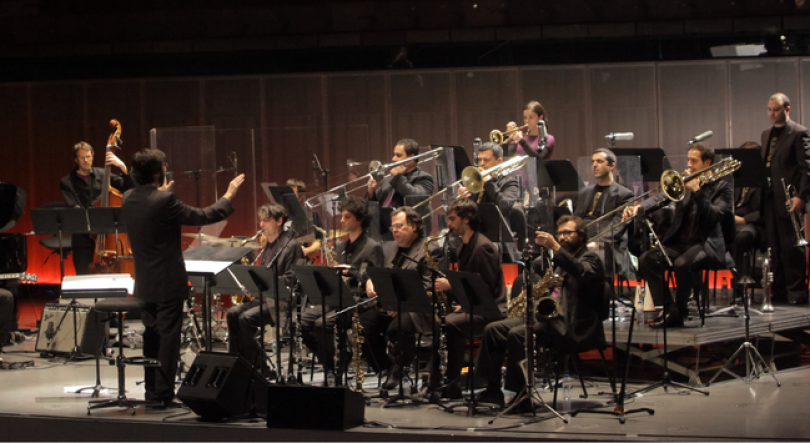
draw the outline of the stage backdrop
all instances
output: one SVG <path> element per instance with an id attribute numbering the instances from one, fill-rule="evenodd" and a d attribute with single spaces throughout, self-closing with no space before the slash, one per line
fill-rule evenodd
<path id="1" fill-rule="evenodd" d="M 152 128 L 208 127 L 213 134 L 215 167 L 230 167 L 226 154 L 238 150 L 240 168 L 251 174 L 250 189 L 239 196 L 238 210 L 220 235 L 251 235 L 256 232 L 255 207 L 266 200 L 258 184 L 273 181 L 281 183 L 292 177 L 304 180 L 311 191 L 323 189 L 323 178 L 312 170 L 312 153 L 317 154 L 325 168 L 331 170 L 329 185 L 336 185 L 347 176 L 347 161 L 390 160 L 392 146 L 399 138 L 413 138 L 421 144 L 450 144 L 471 147 L 474 137 L 485 139 L 493 128 L 504 130 L 508 121 L 521 121 L 523 104 L 538 99 L 546 107 L 549 132 L 556 137 L 555 158 L 576 159 L 605 144 L 602 137 L 610 132 L 634 131 L 636 138 L 620 145 L 630 147 L 663 147 L 669 155 L 682 154 L 690 138 L 709 129 L 715 132 L 710 144 L 716 147 L 736 147 L 749 140 L 759 141 L 761 131 L 769 126 L 766 111 L 768 96 L 781 90 L 792 99 L 792 120 L 803 122 L 803 103 L 810 103 L 810 59 L 791 58 L 558 66 L 530 66 L 505 68 L 201 78 L 98 80 L 0 85 L 0 145 L 3 154 L 0 166 L 0 181 L 17 184 L 27 190 L 28 202 L 24 216 L 12 232 L 31 232 L 30 210 L 48 202 L 63 200 L 57 183 L 73 168 L 72 145 L 84 139 L 102 153 L 109 131 L 109 119 L 116 118 L 123 124 L 124 150 L 119 154 L 128 164 L 134 151 L 150 146 Z M 43 265 L 49 251 L 38 244 L 39 237 L 29 236 L 29 271 L 40 275 L 40 282 L 58 282 L 59 269 L 56 256 Z M 222 194 L 229 175 L 219 174 L 214 188 L 206 188 L 206 195 Z M 96 166 L 102 166 L 103 155 L 95 155 Z M 69 260 L 67 274 L 74 272 Z"/>

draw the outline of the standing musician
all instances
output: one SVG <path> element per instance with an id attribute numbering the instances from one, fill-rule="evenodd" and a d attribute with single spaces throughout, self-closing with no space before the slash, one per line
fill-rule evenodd
<path id="1" fill-rule="evenodd" d="M 495 302 L 500 303 L 505 301 L 506 297 L 500 255 L 494 244 L 478 231 L 478 205 L 470 199 L 462 198 L 453 201 L 447 211 L 447 219 L 450 235 L 461 237 L 462 243 L 456 252 L 458 259 L 458 271 L 471 272 L 480 274 Z M 459 307 L 446 317 L 448 357 L 446 378 L 451 381 L 444 393 L 444 397 L 455 398 L 461 397 L 461 390 L 458 382 L 463 364 L 466 341 L 475 338 L 468 336 L 470 324 L 472 322 L 474 336 L 480 336 L 487 324 L 502 317 L 492 318 L 476 314 L 472 316 Z M 453 291 L 447 278 L 437 278 L 435 285 L 436 291 L 448 292 L 448 297 L 452 297 L 449 291 Z"/>
<path id="2" fill-rule="evenodd" d="M 416 346 L 415 339 L 417 333 L 432 330 L 431 316 L 409 312 L 402 316 L 400 332 L 395 316 L 395 312 L 381 312 L 376 309 L 371 309 L 361 315 L 360 320 L 365 339 L 363 351 L 376 374 L 390 370 L 384 389 L 392 389 L 398 385 L 403 376 L 403 368 L 411 364 Z M 412 207 L 404 206 L 399 208 L 392 214 L 391 225 L 394 241 L 386 243 L 383 248 L 385 267 L 418 270 L 421 274 L 426 291 L 432 291 L 431 276 L 427 263 L 424 246 L 425 237 L 421 216 Z M 366 283 L 366 294 L 370 297 L 377 296 L 373 282 L 369 279 Z M 388 341 L 393 345 L 388 356 L 386 350 Z"/>
<path id="3" fill-rule="evenodd" d="M 613 172 L 616 165 L 616 155 L 610 150 L 603 147 L 594 151 L 592 158 L 592 170 L 596 183 L 579 191 L 574 214 L 584 220 L 586 224 L 600 218 L 605 214 L 619 207 L 631 202 L 634 196 L 632 191 L 615 181 Z M 626 279 L 630 273 L 630 259 L 627 243 L 627 228 L 620 224 L 622 216 L 621 212 L 616 212 L 614 216 L 606 218 L 589 226 L 586 241 L 615 224 L 615 230 L 606 232 L 599 240 L 613 240 L 612 247 L 605 247 L 606 255 L 604 260 L 606 275 L 610 280 L 614 273 L 610 255 L 607 251 L 612 251 L 617 274 Z"/>
<path id="4" fill-rule="evenodd" d="M 291 269 L 292 265 L 303 260 L 303 253 L 300 245 L 293 236 L 293 231 L 284 231 L 283 227 L 288 215 L 284 207 L 278 204 L 265 204 L 258 209 L 259 225 L 267 241 L 261 253 L 257 265 L 268 266 L 273 263 L 277 264 L 278 276 L 284 276 L 287 287 L 292 287 L 294 282 L 294 275 Z M 254 338 L 263 323 L 275 326 L 276 311 L 275 298 L 266 296 L 264 308 L 260 307 L 260 301 L 255 299 L 229 309 L 226 316 L 229 334 L 229 353 L 242 355 L 247 361 L 256 364 L 260 362 L 261 349 Z M 282 312 L 286 311 L 287 301 L 280 300 Z M 262 320 L 262 310 L 265 314 Z"/>
<path id="5" fill-rule="evenodd" d="M 542 158 L 550 158 L 555 148 L 555 139 L 551 134 L 547 134 L 547 142 L 543 145 L 538 129 L 539 120 L 548 121 L 545 109 L 538 101 L 531 101 L 524 106 L 523 115 L 523 124 L 529 126 L 528 131 L 525 135 L 522 131 L 516 131 L 510 134 L 508 144 L 517 144 L 515 151 L 511 148 L 509 152 L 515 152 L 516 155 L 522 155 L 531 149 L 536 152 Z M 512 121 L 507 124 L 507 130 L 510 131 L 518 127 L 516 123 Z"/>
<path id="6" fill-rule="evenodd" d="M 348 240 L 337 243 L 334 251 L 338 265 L 346 265 L 342 273 L 349 286 L 355 294 L 365 293 L 365 283 L 368 278 L 366 270 L 369 266 L 382 266 L 383 260 L 383 252 L 381 246 L 365 232 L 372 219 L 367 200 L 357 197 L 351 196 L 339 204 L 338 208 L 341 213 L 341 221 L 342 229 L 348 234 Z M 326 320 L 326 343 L 322 342 L 324 335 L 321 305 L 307 306 L 302 313 L 301 318 L 302 337 L 303 341 L 321 360 L 327 370 L 333 370 L 334 341 L 332 332 L 335 322 L 334 318 Z M 325 310 L 329 313 L 333 312 L 334 307 L 327 305 Z"/>
<path id="7" fill-rule="evenodd" d="M 94 155 L 94 148 L 83 140 L 73 147 L 74 159 L 77 165 L 75 169 L 61 179 L 60 186 L 66 205 L 70 207 L 77 207 L 88 208 L 92 207 L 102 198 L 101 193 L 106 169 L 92 166 Z M 72 241 L 74 267 L 78 275 L 87 274 L 89 266 L 93 261 L 93 256 L 95 252 L 95 243 L 90 234 L 73 234 Z M 116 166 L 123 174 L 110 176 L 110 185 L 123 193 L 136 185 L 128 173 L 127 165 L 111 152 L 106 152 L 105 165 Z"/>
<path id="8" fill-rule="evenodd" d="M 143 356 L 160 361 L 160 368 L 145 366 L 145 378 L 146 400 L 159 401 L 171 406 L 174 395 L 174 377 L 179 356 L 181 331 L 183 315 L 183 303 L 189 296 L 188 278 L 182 252 L 181 225 L 200 226 L 217 222 L 227 218 L 234 210 L 231 203 L 245 179 L 244 174 L 238 176 L 231 181 L 223 197 L 207 208 L 195 208 L 185 204 L 173 193 L 167 190 L 174 182 L 166 183 L 166 154 L 156 149 L 146 149 L 135 154 L 133 162 L 133 173 L 138 186 L 124 193 L 122 204 L 122 215 L 128 229 L 135 266 L 135 279 L 134 296 L 147 303 L 142 312 L 142 321 L 145 326 Z M 158 376 L 158 368 L 162 374 Z"/>
<path id="9" fill-rule="evenodd" d="M 390 176 L 384 178 L 382 182 L 376 182 L 373 177 L 369 178 L 367 199 L 379 202 L 381 208 L 391 207 L 395 208 L 405 205 L 405 197 L 412 196 L 423 196 L 427 198 L 433 193 L 434 181 L 432 176 L 417 166 L 417 162 L 415 160 L 393 168 L 389 171 Z M 419 146 L 417 142 L 411 139 L 401 139 L 394 148 L 392 162 L 401 161 L 419 154 Z"/>
<path id="10" fill-rule="evenodd" d="M 606 286 L 603 265 L 598 255 L 586 248 L 587 236 L 586 224 L 580 217 L 564 215 L 557 221 L 557 238 L 548 233 L 540 231 L 536 233 L 535 243 L 553 252 L 554 273 L 563 278 L 562 285 L 546 296 L 556 297 L 559 304 L 558 315 L 551 317 L 538 317 L 532 328 L 539 343 L 550 348 L 555 337 L 563 338 L 561 345 L 566 352 L 574 352 L 578 349 L 589 349 L 599 340 L 604 341 L 604 333 L 599 317 L 599 307 L 606 304 L 603 296 Z M 508 355 L 505 389 L 517 392 L 526 384 L 518 363 L 525 358 L 525 318 L 517 317 L 490 323 L 485 328 L 476 366 L 476 375 L 487 379 L 487 389 L 479 394 L 478 401 L 504 405 L 504 396 L 501 390 L 501 369 L 505 354 Z M 533 261 L 532 265 L 536 273 L 542 275 L 544 254 Z"/>
<path id="11" fill-rule="evenodd" d="M 291 178 L 286 181 L 286 185 L 291 187 L 296 196 L 303 205 L 305 202 L 305 198 L 304 194 L 306 191 L 306 186 L 304 182 L 295 178 Z M 304 256 L 309 256 L 320 251 L 322 244 L 321 240 L 323 235 L 319 232 L 314 233 L 315 239 L 307 245 L 301 245 Z M 312 218 L 308 221 L 316 226 L 321 227 L 321 224 L 317 212 L 312 212 Z"/>
<path id="12" fill-rule="evenodd" d="M 752 275 L 751 266 L 743 267 L 744 253 L 749 253 L 750 260 L 752 260 L 756 249 L 759 245 L 762 238 L 761 213 L 761 187 L 735 187 L 734 193 L 735 199 L 734 207 L 735 219 L 735 237 L 732 249 L 732 255 L 737 266 L 741 271 L 748 269 L 748 275 Z M 739 148 L 744 149 L 762 149 L 757 142 L 746 142 Z M 735 298 L 742 298 L 744 286 L 735 284 L 734 289 Z"/>
<path id="13" fill-rule="evenodd" d="M 792 121 L 789 115 L 791 107 L 789 98 L 784 93 L 776 93 L 771 96 L 768 102 L 768 115 L 773 126 L 762 133 L 763 157 L 770 185 L 762 191 L 762 214 L 764 218 L 767 242 L 772 249 L 772 257 L 771 268 L 774 273 L 773 300 L 787 300 L 791 305 L 806 304 L 808 300 L 808 288 L 806 280 L 806 248 L 796 246 L 797 236 L 790 217 L 804 217 L 805 205 L 810 199 L 810 134 L 807 128 Z M 788 203 L 782 181 L 787 186 L 792 186 L 795 192 Z M 804 239 L 805 231 L 798 234 Z M 788 215 L 787 203 L 791 204 Z"/>
<path id="14" fill-rule="evenodd" d="M 723 264 L 732 269 L 733 263 L 727 252 L 721 223 L 724 213 L 732 209 L 732 189 L 728 182 L 719 180 L 701 186 L 700 179 L 696 178 L 685 183 L 686 192 L 683 200 L 676 203 L 671 225 L 661 239 L 662 245 L 642 254 L 639 261 L 639 275 L 646 280 L 655 304 L 664 306 L 664 310 L 652 327 L 657 328 L 682 326 L 688 314 L 687 303 L 693 288 L 700 284 L 701 269 L 710 263 Z M 710 167 L 714 158 L 714 150 L 700 144 L 689 146 L 688 157 L 688 171 L 697 171 Z M 673 263 L 677 287 L 675 307 L 669 295 L 665 297 L 667 290 L 663 272 L 669 267 L 660 247 L 666 248 L 667 254 Z M 663 192 L 641 202 L 641 207 L 650 212 L 667 204 L 669 200 Z M 639 205 L 625 208 L 622 220 L 628 220 L 637 214 Z"/>

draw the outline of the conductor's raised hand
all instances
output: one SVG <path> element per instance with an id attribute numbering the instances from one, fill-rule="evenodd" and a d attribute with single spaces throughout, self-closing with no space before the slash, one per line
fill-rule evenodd
<path id="1" fill-rule="evenodd" d="M 232 200 L 237 194 L 238 190 L 245 181 L 245 174 L 240 174 L 231 181 L 226 192 L 223 197 Z"/>

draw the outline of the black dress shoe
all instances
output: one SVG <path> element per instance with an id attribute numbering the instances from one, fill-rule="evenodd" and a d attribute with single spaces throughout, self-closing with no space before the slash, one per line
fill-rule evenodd
<path id="1" fill-rule="evenodd" d="M 487 389 L 478 393 L 476 396 L 476 402 L 480 404 L 493 404 L 499 407 L 503 407 L 504 403 L 504 393 L 500 390 L 495 390 L 491 391 Z"/>
<path id="2" fill-rule="evenodd" d="M 388 390 L 393 389 L 398 387 L 403 377 L 403 371 L 400 365 L 397 364 L 388 370 L 388 376 L 382 388 Z"/>
<path id="3" fill-rule="evenodd" d="M 650 327 L 654 329 L 681 327 L 684 325 L 684 318 L 674 313 L 671 313 L 657 319 Z"/>

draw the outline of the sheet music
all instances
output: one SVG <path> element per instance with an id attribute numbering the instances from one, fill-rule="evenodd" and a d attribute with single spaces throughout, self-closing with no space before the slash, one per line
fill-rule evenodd
<path id="1" fill-rule="evenodd" d="M 187 272 L 192 273 L 201 273 L 214 275 L 218 274 L 234 263 L 231 261 L 213 261 L 191 260 L 186 260 L 185 263 Z"/>

